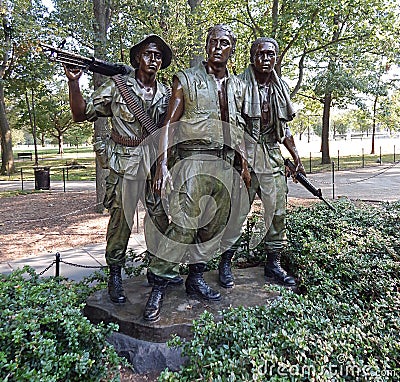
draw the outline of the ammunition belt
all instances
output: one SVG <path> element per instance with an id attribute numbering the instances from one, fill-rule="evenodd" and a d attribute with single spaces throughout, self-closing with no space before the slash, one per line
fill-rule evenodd
<path id="1" fill-rule="evenodd" d="M 111 129 L 111 137 L 114 142 L 124 146 L 130 147 L 134 147 L 138 146 L 143 142 L 145 138 L 140 139 L 136 139 L 123 136 L 122 136 L 117 132 L 113 129 Z"/>

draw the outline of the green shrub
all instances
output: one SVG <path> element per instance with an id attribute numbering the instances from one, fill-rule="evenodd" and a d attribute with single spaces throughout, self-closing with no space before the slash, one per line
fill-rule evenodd
<path id="1" fill-rule="evenodd" d="M 216 322 L 212 314 L 206 312 L 195 323 L 193 330 L 193 339 L 187 342 L 179 338 L 174 338 L 170 345 L 183 347 L 184 354 L 188 356 L 189 362 L 180 372 L 175 373 L 165 370 L 159 380 L 172 381 L 362 381 L 366 380 L 387 381 L 400 380 L 400 317 L 400 264 L 399 259 L 400 203 L 382 204 L 378 206 L 362 205 L 358 207 L 347 201 L 336 202 L 337 213 L 333 214 L 322 205 L 306 208 L 298 208 L 289 214 L 287 223 L 289 243 L 287 253 L 288 265 L 300 281 L 299 292 L 295 293 L 282 287 L 272 286 L 266 287 L 280 290 L 280 297 L 267 305 L 245 309 L 241 308 L 230 309 L 222 312 L 222 320 Z"/>
<path id="2" fill-rule="evenodd" d="M 54 278 L 41 278 L 30 268 L 26 267 L 22 270 L 18 270 L 9 275 L 0 275 L 0 320 L 1 324 L 0 339 L 0 380 L 4 382 L 9 381 L 49 382 L 54 381 L 91 381 L 95 382 L 119 380 L 119 366 L 121 362 L 113 347 L 106 342 L 106 337 L 113 331 L 117 329 L 115 325 L 93 325 L 82 314 L 81 296 L 77 294 L 73 286 L 66 283 L 60 283 Z"/>

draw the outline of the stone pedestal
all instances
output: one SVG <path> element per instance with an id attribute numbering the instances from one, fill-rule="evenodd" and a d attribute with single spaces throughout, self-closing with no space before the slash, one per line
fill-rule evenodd
<path id="1" fill-rule="evenodd" d="M 173 371 L 177 371 L 187 361 L 181 354 L 181 349 L 169 348 L 166 343 L 174 333 L 188 340 L 192 335 L 191 330 L 193 320 L 197 319 L 205 310 L 212 312 L 217 320 L 220 319 L 220 311 L 230 307 L 236 307 L 241 306 L 248 307 L 265 304 L 277 297 L 277 293 L 267 292 L 264 288 L 265 282 L 263 268 L 258 267 L 243 269 L 234 269 L 235 287 L 231 289 L 224 289 L 218 285 L 218 271 L 207 272 L 204 276 L 209 285 L 220 291 L 222 296 L 221 301 L 209 303 L 188 298 L 184 285 L 174 287 L 168 286 L 162 308 L 160 320 L 154 323 L 144 322 L 143 315 L 144 308 L 152 288 L 148 284 L 145 275 L 123 281 L 124 288 L 127 296 L 127 302 L 123 304 L 111 303 L 106 290 L 97 291 L 88 299 L 84 314 L 94 323 L 102 322 L 106 323 L 113 322 L 119 324 L 119 333 L 115 333 L 109 338 L 109 342 L 114 346 L 119 355 L 127 359 L 138 374 L 159 373 L 167 367 Z"/>
<path id="2" fill-rule="evenodd" d="M 119 332 L 139 340 L 161 343 L 167 342 L 174 333 L 184 338 L 191 338 L 192 321 L 206 310 L 212 312 L 218 320 L 219 312 L 226 308 L 242 306 L 247 307 L 266 304 L 270 300 L 276 297 L 276 293 L 267 292 L 264 288 L 265 280 L 262 267 L 258 267 L 242 269 L 234 269 L 235 285 L 233 289 L 225 289 L 218 285 L 218 271 L 211 271 L 204 274 L 207 283 L 215 289 L 219 290 L 222 296 L 221 301 L 215 302 L 207 302 L 189 298 L 186 293 L 184 285 L 178 286 L 168 286 L 162 308 L 160 320 L 154 323 L 144 322 L 143 315 L 144 307 L 148 298 L 151 288 L 148 284 L 145 276 L 124 280 L 123 284 L 128 301 L 124 304 L 111 303 L 106 290 L 97 291 L 88 299 L 84 314 L 94 323 L 103 322 L 107 323 L 112 322 L 119 324 Z"/>

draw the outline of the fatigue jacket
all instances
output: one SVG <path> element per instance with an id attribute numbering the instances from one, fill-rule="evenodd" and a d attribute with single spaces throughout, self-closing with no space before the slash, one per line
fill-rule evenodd
<path id="1" fill-rule="evenodd" d="M 218 149 L 222 148 L 224 141 L 219 101 L 217 84 L 214 76 L 207 73 L 203 62 L 196 66 L 183 71 L 179 71 L 176 75 L 183 88 L 185 108 L 179 123 L 179 127 L 175 135 L 175 142 L 179 142 L 181 146 L 192 146 L 198 149 L 202 147 L 209 149 Z M 242 142 L 245 122 L 241 115 L 245 92 L 245 84 L 235 76 L 228 76 L 226 79 L 226 91 L 228 104 L 229 126 L 232 149 Z"/>
<path id="2" fill-rule="evenodd" d="M 144 133 L 141 125 L 137 119 L 129 110 L 125 101 L 122 97 L 114 81 L 110 78 L 93 93 L 90 98 L 86 100 L 86 108 L 85 112 L 86 116 L 89 121 L 94 121 L 99 117 L 110 117 L 111 126 L 119 135 L 135 139 L 142 139 Z M 138 173 L 140 161 L 144 165 L 146 174 L 157 148 L 146 145 L 137 147 L 129 147 L 118 144 L 111 140 L 108 150 L 109 154 L 109 167 L 118 173 L 122 174 L 126 173 L 134 176 Z M 156 84 L 156 91 L 150 105 L 149 110 L 146 110 L 146 104 L 139 86 L 135 78 L 135 70 L 125 76 L 127 85 L 132 90 L 136 100 L 148 113 L 157 125 L 164 117 L 168 107 L 169 89 L 163 84 L 157 81 Z"/>

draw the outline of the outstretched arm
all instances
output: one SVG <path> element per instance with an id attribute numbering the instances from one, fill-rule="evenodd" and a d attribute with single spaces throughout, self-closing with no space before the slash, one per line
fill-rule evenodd
<path id="1" fill-rule="evenodd" d="M 69 98 L 70 106 L 74 122 L 81 122 L 86 120 L 85 112 L 86 104 L 83 98 L 80 88 L 79 84 L 79 80 L 82 74 L 82 70 L 74 71 L 76 70 L 71 70 L 64 65 L 64 70 L 66 75 L 68 79 L 69 93 Z"/>
<path id="2" fill-rule="evenodd" d="M 174 131 L 172 124 L 180 119 L 183 113 L 184 107 L 184 99 L 182 86 L 177 78 L 174 77 L 171 96 L 168 107 L 167 113 L 160 137 L 159 148 L 159 159 L 156 172 L 154 188 L 156 192 L 160 193 L 164 191 L 167 183 L 172 187 L 172 179 L 167 167 L 169 151 L 169 144 L 172 140 Z"/>

